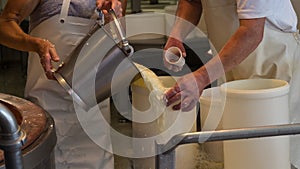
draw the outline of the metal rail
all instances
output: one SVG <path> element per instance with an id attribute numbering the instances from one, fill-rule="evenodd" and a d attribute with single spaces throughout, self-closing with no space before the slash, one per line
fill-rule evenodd
<path id="1" fill-rule="evenodd" d="M 189 133 L 180 134 L 172 137 L 166 144 L 157 144 L 156 147 L 157 154 L 156 157 L 156 169 L 175 169 L 175 149 L 180 145 L 194 143 L 202 143 L 206 142 L 231 140 L 255 138 L 264 137 L 281 136 L 286 135 L 293 135 L 300 134 L 300 122 L 295 124 L 276 125 L 256 127 L 236 129 L 224 130 L 212 131 L 208 131 Z"/>

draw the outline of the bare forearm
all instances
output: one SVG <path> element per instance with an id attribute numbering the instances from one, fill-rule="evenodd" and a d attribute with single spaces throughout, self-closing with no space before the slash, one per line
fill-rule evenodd
<path id="1" fill-rule="evenodd" d="M 202 7 L 201 0 L 180 0 L 178 4 L 178 7 L 176 13 L 177 18 L 173 28 L 171 32 L 171 36 L 175 37 L 182 40 L 187 36 L 198 23 L 200 19 L 202 12 Z"/>
<path id="2" fill-rule="evenodd" d="M 3 21 L 1 18 L 0 21 L 0 42 L 1 44 L 9 47 L 12 48 L 23 51 L 36 51 L 36 47 L 39 42 L 38 42 L 40 39 L 32 37 L 25 33 L 23 31 L 18 25 L 16 22 L 12 21 Z"/>
<path id="3" fill-rule="evenodd" d="M 16 3 L 15 0 L 8 0 L 7 4 L 0 17 L 0 43 L 11 48 L 24 51 L 36 51 L 37 45 L 41 39 L 29 36 L 29 35 L 23 32 L 19 25 L 34 9 L 35 7 L 39 2 L 39 0 L 20 0 Z"/>
<path id="4" fill-rule="evenodd" d="M 239 64 L 248 57 L 248 55 L 254 51 L 261 41 L 263 36 L 265 18 L 260 19 L 246 20 L 241 20 L 239 29 L 235 33 L 224 46 L 220 52 L 218 56 L 216 56 L 206 64 L 202 67 L 198 69 L 195 73 L 199 80 L 198 82 L 200 86 L 204 88 L 206 86 L 217 79 L 223 76 L 225 72 L 227 72 L 231 70 Z"/>

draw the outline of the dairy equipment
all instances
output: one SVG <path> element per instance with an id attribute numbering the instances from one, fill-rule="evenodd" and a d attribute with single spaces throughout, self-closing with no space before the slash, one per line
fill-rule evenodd
<path id="1" fill-rule="evenodd" d="M 0 151 L 0 169 L 54 169 L 54 147 L 56 143 L 56 137 L 54 125 L 54 122 L 51 116 L 41 108 L 27 100 L 10 95 L 0 93 L 0 115 L 1 119 L 0 136 L 0 147 L 4 152 Z"/>
<path id="2" fill-rule="evenodd" d="M 156 161 L 156 169 L 175 169 L 175 150 L 178 146 L 186 144 L 197 143 L 203 143 L 203 139 L 207 142 L 231 140 L 246 139 L 266 137 L 287 135 L 300 134 L 300 125 L 298 122 L 297 124 L 275 125 L 246 128 L 240 128 L 223 130 L 215 131 L 208 131 L 189 133 L 180 134 L 173 137 L 165 144 L 158 144 L 156 147 L 157 152 Z M 173 142 L 179 142 L 175 147 Z"/>
<path id="3" fill-rule="evenodd" d="M 7 168 L 18 169 L 23 169 L 23 165 L 21 147 L 25 144 L 26 136 L 26 135 L 21 129 L 17 123 L 17 121 L 15 117 L 10 110 L 7 109 L 4 105 L 0 103 L 0 122 L 1 126 L 0 139 L 0 148 L 4 150 L 5 162 Z"/>
<path id="4" fill-rule="evenodd" d="M 124 31 L 120 23 L 117 19 L 113 10 L 110 10 L 110 13 L 113 17 L 113 22 L 104 26 L 97 23 L 71 54 L 68 58 L 54 74 L 57 80 L 73 98 L 76 103 L 80 105 L 83 109 L 88 110 L 105 99 L 116 93 L 130 84 L 132 79 L 139 73 L 128 57 L 133 53 L 133 48 L 128 43 L 125 37 Z M 91 92 L 86 91 L 90 88 L 95 86 L 95 90 Z"/>

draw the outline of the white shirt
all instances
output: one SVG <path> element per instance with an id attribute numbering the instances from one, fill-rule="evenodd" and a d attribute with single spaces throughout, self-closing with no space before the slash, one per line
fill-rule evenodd
<path id="1" fill-rule="evenodd" d="M 290 1 L 291 0 L 237 0 L 237 12 L 240 19 L 244 19 L 259 18 L 266 17 L 266 26 L 271 27 L 269 28 L 280 30 L 284 32 L 296 32 L 297 30 L 297 16 Z"/>

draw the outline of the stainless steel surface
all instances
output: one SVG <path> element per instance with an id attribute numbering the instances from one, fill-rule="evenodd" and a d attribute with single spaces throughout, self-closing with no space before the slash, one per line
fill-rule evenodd
<path id="1" fill-rule="evenodd" d="M 227 130 L 211 131 L 207 131 L 191 133 L 180 134 L 173 137 L 165 144 L 156 146 L 157 153 L 156 160 L 156 169 L 163 169 L 167 168 L 170 169 L 174 169 L 175 163 L 174 158 L 175 160 L 175 149 L 180 145 L 184 144 L 197 143 L 201 143 L 215 141 L 227 140 L 246 139 L 264 137 L 280 136 L 287 135 L 291 135 L 300 134 L 300 123 L 296 124 L 291 124 L 279 125 L 265 126 L 248 128 L 234 129 Z"/>
<path id="2" fill-rule="evenodd" d="M 175 169 L 176 165 L 175 167 L 175 162 L 176 158 L 175 149 L 170 149 L 172 150 L 165 152 L 167 153 L 163 153 L 156 155 L 155 164 L 156 169 Z M 156 147 L 156 151 L 158 152 L 165 147 L 163 146 L 165 145 L 161 145 L 157 144 Z"/>
<path id="3" fill-rule="evenodd" d="M 132 79 L 138 74 L 138 70 L 127 56 L 133 51 L 125 39 L 122 29 L 117 20 L 115 21 L 116 25 L 118 28 L 122 37 L 119 44 L 112 37 L 109 30 L 114 26 L 108 25 L 100 28 L 97 24 L 81 42 L 71 54 L 62 66 L 54 73 L 57 80 L 73 98 L 75 102 L 84 109 L 88 110 L 97 104 L 121 90 L 126 90 L 130 84 Z"/>
<path id="4" fill-rule="evenodd" d="M 95 11 L 98 15 L 98 22 L 97 20 L 98 23 L 101 27 L 104 26 L 105 22 L 104 14 L 103 14 L 102 10 L 101 10 L 97 8 L 96 10 L 95 8 Z"/>
<path id="5" fill-rule="evenodd" d="M 72 97 L 76 103 L 80 105 L 83 109 L 87 110 L 88 108 L 88 107 L 83 101 L 71 87 L 59 73 L 55 73 L 54 76 L 59 83 L 67 92 L 71 97 L 72 95 Z"/>
<path id="6" fill-rule="evenodd" d="M 127 55 L 129 55 L 133 53 L 133 49 L 129 44 L 126 38 L 125 34 L 125 30 L 122 26 L 122 25 L 118 19 L 114 11 L 114 10 L 111 9 L 110 12 L 111 15 L 115 24 L 117 31 L 121 40 L 121 47 L 124 51 L 125 53 L 126 51 Z"/>
<path id="7" fill-rule="evenodd" d="M 55 130 L 54 121 L 49 115 L 50 114 L 46 114 L 47 118 L 46 127 L 43 132 L 37 140 L 35 140 L 31 146 L 24 149 L 23 152 L 23 157 L 24 169 L 55 169 L 55 163 L 54 148 L 56 144 L 57 139 Z"/>

